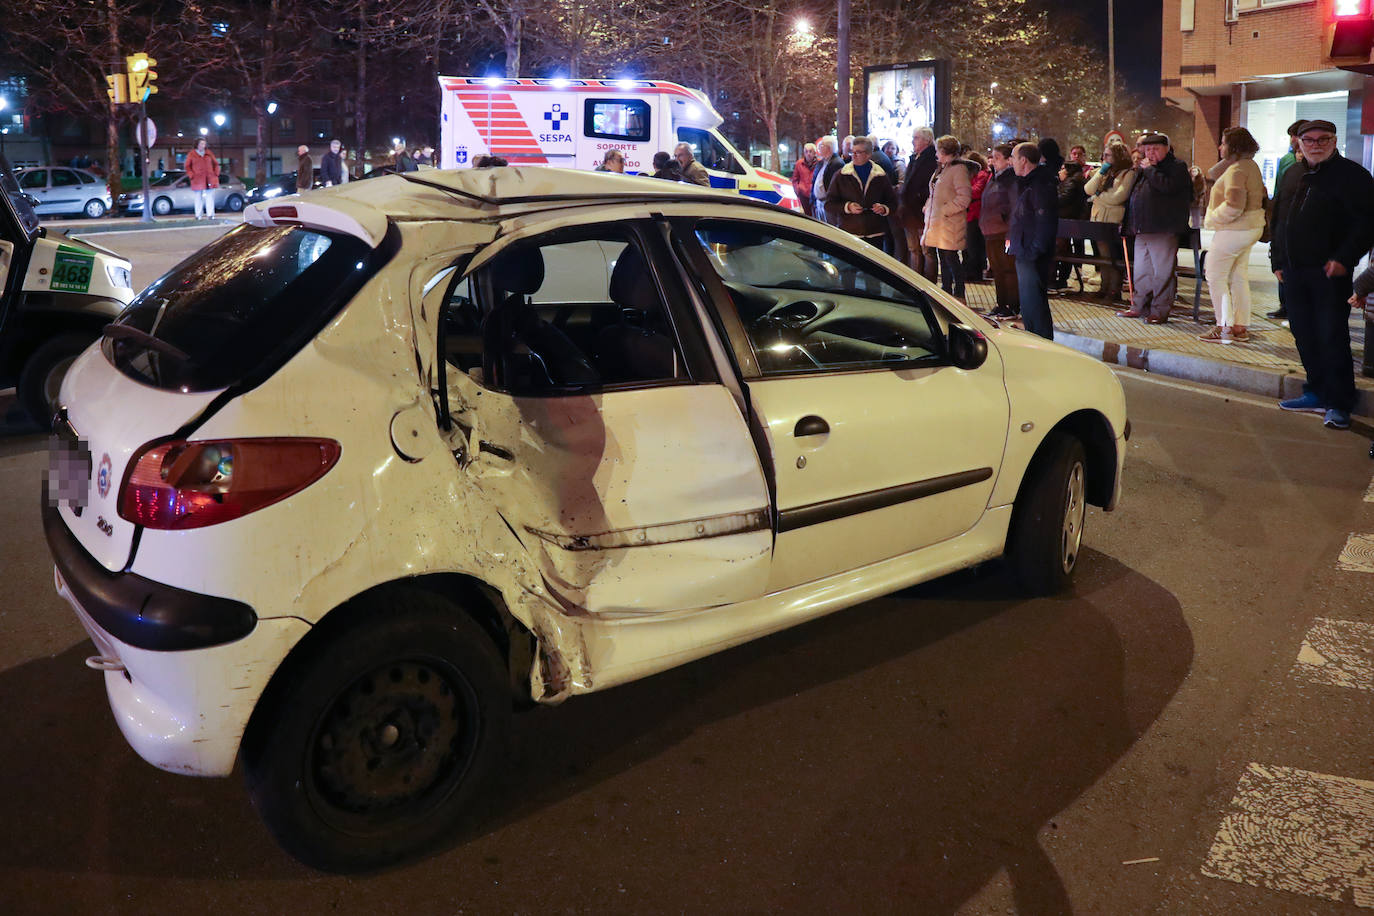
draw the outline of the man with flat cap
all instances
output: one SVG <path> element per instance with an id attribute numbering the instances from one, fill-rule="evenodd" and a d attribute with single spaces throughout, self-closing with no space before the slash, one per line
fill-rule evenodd
<path id="1" fill-rule="evenodd" d="M 1357 397 L 1349 330 L 1353 268 L 1374 243 L 1374 177 L 1361 165 L 1342 156 L 1337 149 L 1337 129 L 1331 121 L 1317 119 L 1305 122 L 1297 131 L 1303 165 L 1286 169 L 1275 197 L 1272 214 L 1271 265 L 1283 291 L 1288 320 L 1307 377 L 1302 396 L 1279 402 L 1282 409 L 1323 414 L 1326 427 L 1347 430 Z"/>
<path id="2" fill-rule="evenodd" d="M 1132 188 L 1123 225 L 1127 233 L 1135 236 L 1132 269 L 1132 302 L 1130 308 L 1116 313 L 1123 317 L 1143 317 L 1151 324 L 1166 324 L 1173 305 L 1177 290 L 1176 271 L 1179 234 L 1189 231 L 1189 219 L 1192 196 L 1192 179 L 1186 163 L 1174 155 L 1167 134 L 1150 133 L 1141 137 L 1137 145 L 1143 156 L 1140 174 Z"/>

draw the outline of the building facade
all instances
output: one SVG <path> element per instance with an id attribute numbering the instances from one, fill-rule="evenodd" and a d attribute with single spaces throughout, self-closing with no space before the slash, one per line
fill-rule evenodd
<path id="1" fill-rule="evenodd" d="M 1162 97 L 1193 114 L 1194 140 L 1188 159 L 1205 168 L 1217 161 L 1221 131 L 1230 126 L 1246 126 L 1262 146 L 1257 159 L 1271 188 L 1278 160 L 1288 149 L 1287 126 L 1295 120 L 1321 118 L 1336 123 L 1339 148 L 1344 155 L 1370 168 L 1374 142 L 1374 68 L 1370 55 L 1374 29 L 1369 0 L 1163 0 Z"/>

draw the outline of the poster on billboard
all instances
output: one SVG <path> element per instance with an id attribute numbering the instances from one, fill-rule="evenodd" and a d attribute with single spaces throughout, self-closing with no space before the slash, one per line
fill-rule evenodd
<path id="1" fill-rule="evenodd" d="M 902 157 L 908 156 L 911 152 L 913 130 L 918 127 L 929 126 L 939 136 L 949 131 L 950 117 L 949 60 L 941 59 L 892 64 L 864 68 L 865 133 L 877 135 L 880 144 L 893 141 Z"/>

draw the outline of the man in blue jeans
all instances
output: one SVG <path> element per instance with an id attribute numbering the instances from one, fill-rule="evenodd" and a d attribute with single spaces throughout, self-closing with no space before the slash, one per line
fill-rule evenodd
<path id="1" fill-rule="evenodd" d="M 1006 240 L 1007 250 L 1015 259 L 1021 314 L 1026 330 L 1050 340 L 1054 335 L 1048 299 L 1048 288 L 1053 267 L 1057 232 L 1057 178 L 1042 161 L 1041 151 L 1035 143 L 1023 142 L 1013 149 L 1011 161 L 1019 186 L 1019 193 L 1011 213 Z"/>
<path id="2" fill-rule="evenodd" d="M 1276 195 L 1272 215 L 1271 266 L 1283 289 L 1289 324 L 1307 377 L 1302 396 L 1279 402 L 1283 410 L 1323 413 L 1326 427 L 1347 430 L 1357 395 L 1349 331 L 1353 268 L 1374 242 L 1374 177 L 1359 164 L 1343 157 L 1336 149 L 1336 128 L 1332 122 L 1318 119 L 1306 122 L 1296 132 L 1306 168 L 1288 168 Z"/>

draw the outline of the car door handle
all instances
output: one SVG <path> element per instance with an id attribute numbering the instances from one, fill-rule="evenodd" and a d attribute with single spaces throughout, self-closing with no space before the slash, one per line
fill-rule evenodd
<path id="1" fill-rule="evenodd" d="M 799 437 L 828 434 L 830 430 L 828 424 L 823 418 L 813 415 L 807 415 L 798 420 L 794 428 L 794 437 Z"/>

